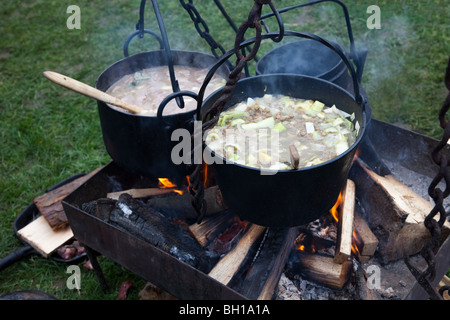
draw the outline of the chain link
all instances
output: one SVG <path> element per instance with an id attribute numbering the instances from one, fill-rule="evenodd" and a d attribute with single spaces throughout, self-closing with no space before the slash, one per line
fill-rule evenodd
<path id="1" fill-rule="evenodd" d="M 443 203 L 444 199 L 450 194 L 450 177 L 448 169 L 448 158 L 441 152 L 447 144 L 450 138 L 450 122 L 446 121 L 445 117 L 450 107 L 450 93 L 449 93 L 439 113 L 439 119 L 440 125 L 444 130 L 443 137 L 436 147 L 432 152 L 432 158 L 435 164 L 439 166 L 439 171 L 429 186 L 428 193 L 435 203 L 434 207 L 424 220 L 424 224 L 431 234 L 431 240 L 424 245 L 420 253 L 427 263 L 427 268 L 422 272 L 412 265 L 409 257 L 405 257 L 405 263 L 418 282 L 429 295 L 433 299 L 438 300 L 442 300 L 444 291 L 448 291 L 450 287 L 444 287 L 438 292 L 430 282 L 434 281 L 436 274 L 436 264 L 435 257 L 439 249 L 441 234 L 441 229 L 446 219 L 447 215 Z M 445 77 L 445 85 L 450 92 L 450 59 L 449 61 Z M 444 180 L 446 187 L 444 191 L 437 187 L 438 184 Z M 439 220 L 434 219 L 439 213 Z"/>
<path id="2" fill-rule="evenodd" d="M 236 86 L 241 77 L 242 72 L 247 62 L 255 57 L 260 47 L 262 29 L 259 21 L 261 17 L 263 4 L 271 4 L 271 1 L 263 0 L 256 0 L 246 20 L 240 26 L 236 35 L 234 47 L 234 53 L 237 58 L 236 64 L 234 68 L 230 73 L 226 84 L 219 98 L 215 101 L 213 105 L 206 113 L 202 115 L 202 136 L 205 131 L 212 128 L 216 124 L 219 117 Z M 203 198 L 204 190 L 202 175 L 202 165 L 196 164 L 191 173 L 189 190 L 192 198 L 192 204 L 198 215 L 197 223 L 200 223 L 205 215 L 206 211 L 206 203 Z M 251 52 L 245 57 L 240 50 L 240 45 L 244 38 L 245 33 L 249 28 L 256 29 L 255 41 Z M 192 153 L 192 157 L 194 157 L 195 152 Z M 180 0 L 181 4 L 185 1 Z M 194 143 L 194 151 L 196 147 Z"/>
<path id="3" fill-rule="evenodd" d="M 194 24 L 195 28 L 200 36 L 200 37 L 204 39 L 210 47 L 213 55 L 218 58 L 226 52 L 224 48 L 214 39 L 210 33 L 209 28 L 204 19 L 203 19 L 193 3 L 193 0 L 189 0 L 187 4 L 185 0 L 180 0 L 180 3 L 182 6 L 188 13 L 190 17 Z M 221 54 L 218 53 L 219 50 Z"/>

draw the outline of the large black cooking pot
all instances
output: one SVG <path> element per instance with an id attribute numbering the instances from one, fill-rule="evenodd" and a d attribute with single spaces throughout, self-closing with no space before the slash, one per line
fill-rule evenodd
<path id="1" fill-rule="evenodd" d="M 311 76 L 327 80 L 340 86 L 347 90 L 352 89 L 352 81 L 345 64 L 338 54 L 333 50 L 316 41 L 309 39 L 303 39 L 280 46 L 268 52 L 260 58 L 256 65 L 256 74 L 273 74 L 284 73 Z M 335 46 L 340 47 L 337 43 Z"/>
<path id="2" fill-rule="evenodd" d="M 176 165 L 171 160 L 171 151 L 174 144 L 171 140 L 171 132 L 178 128 L 184 128 L 192 132 L 192 121 L 195 110 L 174 115 L 164 115 L 163 111 L 165 104 L 160 105 L 159 115 L 154 117 L 136 115 L 120 111 L 109 106 L 103 102 L 98 101 L 98 108 L 104 143 L 108 153 L 119 166 L 130 172 L 150 177 L 166 177 L 179 181 L 187 175 L 187 168 L 184 164 Z M 129 56 L 115 63 L 106 69 L 99 77 L 96 83 L 96 88 L 100 90 L 105 91 L 123 76 L 148 68 L 168 65 L 167 56 L 164 50 L 144 52 Z M 180 65 L 201 68 L 209 68 L 218 61 L 213 55 L 197 52 L 171 50 L 174 65 Z M 219 70 L 218 74 L 227 75 L 225 67 Z"/>
<path id="3" fill-rule="evenodd" d="M 216 154 L 205 145 L 205 152 L 210 152 L 215 160 L 211 167 L 214 172 L 224 200 L 228 207 L 242 219 L 264 226 L 275 227 L 288 227 L 302 225 L 312 221 L 327 213 L 336 202 L 339 194 L 345 185 L 354 155 L 365 133 L 369 119 L 365 106 L 367 102 L 361 95 L 356 73 L 343 53 L 329 42 L 317 36 L 310 34 L 287 31 L 286 34 L 314 39 L 331 48 L 339 54 L 351 72 L 356 98 L 346 90 L 328 81 L 314 77 L 290 74 L 278 74 L 260 75 L 240 80 L 225 106 L 225 110 L 236 103 L 244 101 L 249 97 L 261 97 L 265 94 L 280 94 L 298 98 L 319 100 L 329 106 L 335 105 L 340 109 L 350 114 L 355 113 L 355 121 L 359 121 L 360 129 L 356 142 L 346 151 L 337 157 L 319 165 L 295 170 L 265 171 L 230 162 Z M 202 105 L 201 113 L 206 112 L 222 94 L 218 91 L 205 99 Z M 196 118 L 202 118 L 199 110 Z M 270 33 L 264 37 L 271 37 Z M 252 43 L 250 39 L 247 43 Z"/>

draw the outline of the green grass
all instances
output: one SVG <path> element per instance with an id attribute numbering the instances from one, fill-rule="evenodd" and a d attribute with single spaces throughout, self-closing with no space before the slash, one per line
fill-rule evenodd
<path id="1" fill-rule="evenodd" d="M 90 1 L 12 0 L 0 4 L 0 177 L 0 256 L 4 256 L 22 246 L 11 230 L 14 218 L 37 196 L 58 182 L 72 175 L 90 171 L 111 161 L 103 144 L 95 101 L 71 92 L 51 83 L 42 76 L 44 70 L 57 71 L 92 85 L 106 67 L 123 57 L 122 47 L 126 38 L 134 29 L 137 21 L 140 1 L 118 0 L 103 3 Z M 347 1 L 358 48 L 365 47 L 369 50 L 363 81 L 363 85 L 368 93 L 374 118 L 391 123 L 400 123 L 429 136 L 440 138 L 442 133 L 437 120 L 437 113 L 447 93 L 443 84 L 444 73 L 449 56 L 450 38 L 448 4 L 446 0 L 424 1 L 352 1 Z M 100 290 L 93 272 L 82 269 L 82 288 L 79 294 L 66 288 L 66 265 L 47 260 L 39 256 L 33 256 L 17 263 L 0 273 L 0 294 L 22 289 L 40 289 L 55 295 L 61 299 L 115 299 L 121 282 L 131 278 L 136 284 L 131 298 L 135 298 L 145 282 L 107 259 L 100 260 L 113 291 L 106 295 Z M 333 4 L 327 3 L 311 8 L 294 10 L 283 16 L 287 29 L 310 32 L 348 44 L 341 11 Z M 172 48 L 209 52 L 208 46 L 196 33 L 189 17 L 177 0 L 159 1 Z M 209 25 L 212 36 L 228 50 L 232 48 L 234 35 L 211 1 L 197 0 L 198 9 Z M 245 19 L 254 0 L 223 0 L 223 4 L 238 24 Z M 382 28 L 378 30 L 367 30 L 367 6 L 377 4 L 381 7 Z M 76 3 L 81 9 L 81 30 L 66 29 L 67 7 Z M 152 38 L 133 40 L 130 49 L 131 53 L 158 48 Z M 151 6 L 147 0 L 146 27 L 158 31 Z M 273 0 L 278 8 L 298 3 L 291 0 Z M 274 46 L 270 43 L 264 43 L 260 54 Z M 276 30 L 276 24 L 269 21 L 272 30 Z M 253 37 L 250 29 L 245 37 Z"/>

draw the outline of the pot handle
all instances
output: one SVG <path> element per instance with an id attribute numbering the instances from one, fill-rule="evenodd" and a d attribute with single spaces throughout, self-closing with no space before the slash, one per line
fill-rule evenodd
<path id="1" fill-rule="evenodd" d="M 357 73 L 344 52 L 339 48 L 335 47 L 332 43 L 314 34 L 305 32 L 291 31 L 289 30 L 284 32 L 284 36 L 292 36 L 310 39 L 321 43 L 337 53 L 346 65 L 351 75 L 354 91 L 354 100 L 365 109 L 367 103 L 361 94 L 359 78 Z M 218 68 L 234 54 L 235 50 L 233 49 L 224 54 L 211 68 L 206 76 L 198 94 L 196 115 L 196 119 L 202 120 L 201 109 L 206 88 Z M 279 35 L 278 31 L 261 35 L 262 40 L 277 38 Z M 245 41 L 240 44 L 240 49 L 253 44 L 257 38 L 254 37 Z"/>
<path id="2" fill-rule="evenodd" d="M 187 96 L 192 98 L 198 101 L 198 95 L 195 93 L 191 91 L 178 91 L 170 94 L 163 99 L 159 106 L 157 113 L 157 117 L 159 121 L 169 128 L 173 126 L 173 125 L 168 122 L 164 119 L 163 114 L 164 109 L 170 100 L 175 99 L 182 96 Z M 182 109 L 184 108 L 184 103 L 182 106 L 178 105 L 179 108 Z"/>

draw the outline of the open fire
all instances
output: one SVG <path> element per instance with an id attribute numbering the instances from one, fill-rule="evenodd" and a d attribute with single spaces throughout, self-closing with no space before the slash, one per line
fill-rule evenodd
<path id="1" fill-rule="evenodd" d="M 205 175 L 205 200 L 209 209 L 201 224 L 196 223 L 197 215 L 191 204 L 191 195 L 187 190 L 190 178 L 186 176 L 186 185 L 179 186 L 167 179 L 147 181 L 124 172 L 112 163 L 93 177 L 91 181 L 69 196 L 63 203 L 76 237 L 86 245 L 118 262 L 162 288 L 179 297 L 192 298 L 223 298 L 227 296 L 250 298 L 281 299 L 277 287 L 280 279 L 294 283 L 300 288 L 304 285 L 297 280 L 302 277 L 318 286 L 339 292 L 346 292 L 358 282 L 359 291 L 350 293 L 346 298 L 361 298 L 367 290 L 367 273 L 358 271 L 362 266 L 373 265 L 379 267 L 397 265 L 405 255 L 417 253 L 426 239 L 426 230 L 422 230 L 423 221 L 413 214 L 421 204 L 424 214 L 429 208 L 429 203 L 390 176 L 379 176 L 366 165 L 364 153 L 354 161 L 347 184 L 333 208 L 319 219 L 306 225 L 286 229 L 261 227 L 240 219 L 227 209 L 211 173 Z M 395 296 L 399 297 L 411 288 L 408 281 L 409 271 L 402 272 L 401 287 L 396 283 L 381 284 L 395 289 Z M 158 263 L 158 269 L 173 270 L 184 279 L 182 288 L 171 276 L 149 271 L 148 264 Z M 192 296 L 198 285 L 212 289 L 203 297 Z M 158 257 L 158 261 L 145 259 L 138 262 L 130 259 L 136 252 L 141 252 L 139 256 Z M 92 202 L 96 203 L 88 214 L 83 210 Z M 442 238 L 447 238 L 450 229 L 444 227 Z M 103 183 L 112 179 L 120 180 L 110 185 Z M 131 224 L 126 214 L 138 224 Z M 91 215 L 98 218 L 94 221 L 89 220 Z M 220 281 L 221 287 L 210 279 Z M 112 249 L 108 241 L 116 244 Z M 375 298 L 387 298 L 375 294 Z M 89 233 L 89 227 L 96 230 Z M 191 281 L 199 278 L 198 283 Z M 177 235 L 168 239 L 168 235 Z M 158 222 L 148 223 L 153 219 Z"/>

